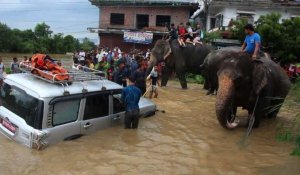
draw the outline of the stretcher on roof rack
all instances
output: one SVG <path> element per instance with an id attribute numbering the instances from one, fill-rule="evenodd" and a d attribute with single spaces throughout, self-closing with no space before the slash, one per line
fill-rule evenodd
<path id="1" fill-rule="evenodd" d="M 35 77 L 48 82 L 51 83 L 65 85 L 75 82 L 81 82 L 95 80 L 100 80 L 105 79 L 105 74 L 101 71 L 100 71 L 79 65 L 75 65 L 64 73 L 62 73 L 50 71 L 46 69 L 41 69 L 34 67 L 33 67 L 31 62 L 21 62 L 20 65 L 19 69 L 23 72 L 28 73 Z"/>

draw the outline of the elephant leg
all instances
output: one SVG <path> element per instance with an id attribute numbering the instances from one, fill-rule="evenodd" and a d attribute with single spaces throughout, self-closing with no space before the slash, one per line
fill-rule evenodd
<path id="1" fill-rule="evenodd" d="M 208 90 L 209 90 L 209 82 L 207 78 L 205 78 L 205 83 L 204 81 L 203 89 Z"/>
<path id="2" fill-rule="evenodd" d="M 170 69 L 166 67 L 163 68 L 161 83 L 161 86 L 167 86 L 168 81 L 170 76 L 171 76 L 171 69 Z"/>
<path id="3" fill-rule="evenodd" d="M 187 89 L 187 83 L 185 73 L 181 72 L 177 72 L 177 75 L 179 79 L 182 89 Z"/>
<path id="4" fill-rule="evenodd" d="M 253 105 L 252 111 L 250 116 L 249 116 L 250 118 L 253 112 L 254 114 L 255 120 L 253 126 L 253 128 L 258 128 L 260 124 L 260 121 L 264 114 L 264 100 L 258 100 L 256 107 L 256 109 L 254 109 L 255 103 Z"/>

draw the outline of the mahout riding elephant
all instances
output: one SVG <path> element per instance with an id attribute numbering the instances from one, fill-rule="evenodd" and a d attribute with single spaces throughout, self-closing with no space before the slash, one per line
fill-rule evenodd
<path id="1" fill-rule="evenodd" d="M 209 53 L 211 51 L 211 47 L 204 45 L 198 45 L 200 44 L 195 45 L 189 44 L 185 47 L 180 46 L 177 40 L 171 40 L 173 41 L 165 40 L 158 40 L 153 48 L 151 53 L 150 62 L 146 74 L 148 76 L 154 65 L 155 65 L 159 62 L 165 61 L 165 66 L 162 75 L 161 85 L 166 86 L 170 76 L 174 72 L 176 73 L 179 79 L 182 88 L 185 89 L 187 88 L 186 73 L 201 74 L 201 70 L 200 66 L 203 62 L 205 58 Z"/>
<path id="2" fill-rule="evenodd" d="M 217 74 L 219 87 L 218 89 L 216 103 L 216 114 L 219 122 L 222 127 L 230 129 L 234 128 L 239 124 L 235 121 L 234 123 L 237 107 L 242 107 L 248 111 L 249 117 L 254 115 L 254 123 L 253 127 L 258 127 L 262 117 L 275 118 L 281 107 L 288 93 L 291 86 L 290 80 L 282 68 L 270 59 L 266 57 L 261 57 L 260 59 L 252 60 L 251 56 L 242 52 L 234 52 L 227 57 L 221 64 Z"/>
<path id="3" fill-rule="evenodd" d="M 242 49 L 239 47 L 227 47 L 221 49 L 212 51 L 208 54 L 203 63 L 201 66 L 202 72 L 202 74 L 205 80 L 204 89 L 208 90 L 207 95 L 214 94 L 215 90 L 216 92 L 218 88 L 218 80 L 217 73 L 220 67 L 224 60 L 229 58 L 229 57 L 232 53 L 240 51 Z"/>

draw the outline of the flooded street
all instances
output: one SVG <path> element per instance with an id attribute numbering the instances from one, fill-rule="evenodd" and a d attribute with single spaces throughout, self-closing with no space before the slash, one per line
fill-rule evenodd
<path id="1" fill-rule="evenodd" d="M 200 85 L 189 85 L 189 90 L 180 90 L 179 83 L 171 82 L 168 88 L 159 89 L 159 98 L 154 100 L 160 110 L 166 113 L 159 112 L 153 117 L 142 119 L 138 130 L 124 130 L 122 125 L 89 135 L 73 141 L 63 142 L 41 151 L 31 150 L 13 142 L 0 135 L 0 174 L 6 175 L 15 174 L 46 174 L 69 175 L 84 174 L 88 175 L 99 174 L 141 174 L 158 175 L 165 174 L 208 175 L 223 174 L 227 175 L 267 174 L 274 175 L 278 174 L 295 175 L 300 173 L 300 159 L 289 155 L 294 145 L 288 143 L 275 141 L 276 129 L 278 123 L 292 120 L 292 114 L 287 109 L 283 109 L 276 120 L 264 120 L 259 129 L 255 129 L 248 140 L 242 142 L 246 129 L 241 127 L 233 131 L 225 130 L 219 125 L 215 115 L 215 96 L 205 96 L 205 92 Z M 245 111 L 239 111 L 238 115 L 242 118 L 246 116 Z"/>

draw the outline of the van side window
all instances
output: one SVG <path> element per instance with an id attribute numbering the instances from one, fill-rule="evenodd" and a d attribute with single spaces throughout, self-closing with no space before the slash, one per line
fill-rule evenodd
<path id="1" fill-rule="evenodd" d="M 122 102 L 121 98 L 121 94 L 114 94 L 113 97 L 113 114 L 114 114 L 118 113 L 123 112 L 125 111 L 125 107 L 123 103 Z"/>
<path id="2" fill-rule="evenodd" d="M 86 98 L 86 102 L 83 119 L 86 120 L 93 119 L 95 118 L 108 116 L 109 112 L 109 94 L 100 94 L 96 95 L 90 96 Z"/>
<path id="3" fill-rule="evenodd" d="M 80 104 L 80 99 L 76 99 L 76 100 L 63 101 L 55 103 L 53 109 L 53 117 L 52 122 L 53 126 L 61 125 L 64 124 L 76 121 L 78 117 L 79 108 Z"/>

